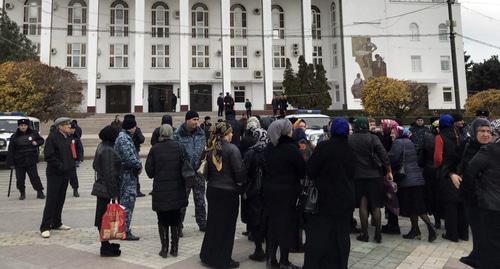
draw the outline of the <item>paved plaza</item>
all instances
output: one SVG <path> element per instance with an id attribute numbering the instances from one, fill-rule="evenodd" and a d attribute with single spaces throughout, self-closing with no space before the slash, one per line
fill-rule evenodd
<path id="1" fill-rule="evenodd" d="M 175 258 L 171 257 L 164 259 L 158 256 L 160 245 L 156 222 L 156 215 L 151 209 L 151 196 L 138 198 L 132 222 L 134 234 L 141 236 L 141 240 L 136 242 L 121 242 L 122 256 L 117 258 L 100 258 L 99 253 L 98 231 L 93 226 L 94 221 L 95 199 L 90 193 L 94 177 L 91 159 L 84 162 L 78 171 L 80 179 L 80 198 L 72 198 L 72 191 L 69 187 L 62 221 L 74 229 L 67 231 L 54 231 L 50 239 L 42 239 L 38 232 L 45 200 L 38 200 L 27 179 L 27 200 L 19 201 L 14 178 L 11 197 L 7 199 L 7 190 L 10 171 L 2 167 L 0 177 L 0 268 L 4 269 L 83 268 L 95 269 L 100 268 L 150 268 L 154 269 L 167 268 L 187 269 L 203 268 L 198 257 L 204 233 L 199 232 L 194 219 L 194 206 L 191 198 L 186 218 L 184 236 L 180 242 L 179 256 Z M 392 268 L 446 268 L 451 269 L 470 268 L 458 262 L 458 258 L 467 254 L 471 248 L 472 242 L 449 243 L 440 237 L 433 243 L 428 243 L 425 239 L 427 235 L 425 226 L 421 225 L 423 240 L 404 240 L 399 236 L 383 235 L 383 244 L 369 243 L 362 243 L 355 240 L 355 236 L 351 236 L 350 268 Z M 233 258 L 241 263 L 241 269 L 266 268 L 264 263 L 257 263 L 249 260 L 248 255 L 253 251 L 253 244 L 242 235 L 245 226 L 239 222 L 237 228 Z M 144 194 L 151 190 L 151 181 L 143 173 L 140 180 Z M 301 266 L 304 254 L 291 254 L 291 261 Z M 45 163 L 40 163 L 39 172 L 45 187 Z M 409 229 L 409 221 L 401 219 L 402 232 L 406 233 Z M 369 234 L 374 235 L 372 229 Z"/>

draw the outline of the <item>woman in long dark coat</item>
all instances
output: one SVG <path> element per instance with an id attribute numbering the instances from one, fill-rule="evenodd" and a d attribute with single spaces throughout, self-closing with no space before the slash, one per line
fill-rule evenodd
<path id="1" fill-rule="evenodd" d="M 304 269 L 325 269 L 334 268 L 347 269 L 350 249 L 350 239 L 349 235 L 352 215 L 355 205 L 354 174 L 356 159 L 354 154 L 348 143 L 349 125 L 345 119 L 339 118 L 333 121 L 330 132 L 332 137 L 328 140 L 319 144 L 309 160 L 307 166 L 308 175 L 315 183 L 318 190 L 319 214 L 306 216 L 306 245 Z"/>
<path id="2" fill-rule="evenodd" d="M 232 134 L 232 129 L 228 123 L 220 122 L 212 126 L 210 130 L 211 134 L 207 147 L 208 147 L 207 157 L 208 167 L 207 179 L 208 183 L 207 191 L 208 211 L 207 226 L 200 254 L 200 258 L 203 263 L 211 267 L 220 268 L 238 268 L 240 264 L 231 258 L 233 247 L 239 203 L 239 190 L 246 180 L 246 173 L 240 152 L 236 146 L 231 144 Z"/>
<path id="3" fill-rule="evenodd" d="M 120 176 L 119 176 L 122 166 L 120 157 L 114 148 L 114 144 L 119 133 L 119 130 L 111 126 L 107 126 L 99 132 L 99 137 L 102 141 L 99 145 L 96 151 L 93 163 L 93 168 L 96 173 L 96 184 L 106 187 L 104 189 L 94 188 L 91 195 L 97 196 L 96 210 L 95 215 L 95 225 L 100 232 L 102 218 L 106 211 L 107 207 L 112 198 L 117 202 L 120 195 Z M 120 256 L 121 253 L 119 244 L 109 243 L 109 241 L 101 241 L 100 255 L 104 257 L 113 257 Z"/>
<path id="4" fill-rule="evenodd" d="M 157 213 L 158 223 L 158 228 L 161 244 L 160 256 L 166 259 L 169 249 L 169 227 L 171 234 L 171 243 L 170 254 L 175 257 L 178 255 L 180 209 L 186 207 L 188 203 L 185 184 L 185 181 L 182 177 L 183 156 L 187 156 L 184 147 L 173 140 L 173 129 L 169 124 L 164 124 L 159 129 L 159 136 L 158 141 L 151 149 L 147 157 L 145 168 L 147 174 L 149 178 L 153 178 L 152 203 L 152 209 Z"/>
<path id="5" fill-rule="evenodd" d="M 292 123 L 288 120 L 284 119 L 273 122 L 269 127 L 268 133 L 271 143 L 266 147 L 265 156 L 264 195 L 268 224 L 267 242 L 268 254 L 268 264 L 272 266 L 280 266 L 280 268 L 297 268 L 295 265 L 291 264 L 288 258 L 290 249 L 296 244 L 296 234 L 298 222 L 298 216 L 296 210 L 296 204 L 300 188 L 300 179 L 305 176 L 305 162 L 297 146 L 292 138 Z M 279 265 L 276 257 L 277 247 L 280 247 L 280 258 Z"/>

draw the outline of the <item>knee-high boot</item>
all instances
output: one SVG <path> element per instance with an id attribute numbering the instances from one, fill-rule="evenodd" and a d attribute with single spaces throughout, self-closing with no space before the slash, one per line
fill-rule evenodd
<path id="1" fill-rule="evenodd" d="M 159 253 L 159 255 L 163 258 L 167 258 L 168 254 L 169 246 L 169 231 L 168 226 L 163 226 L 160 224 L 158 224 L 158 228 L 161 242 L 161 250 Z"/>
<path id="2" fill-rule="evenodd" d="M 172 226 L 170 227 L 171 231 L 171 246 L 170 253 L 173 257 L 177 257 L 178 253 L 179 234 L 179 226 Z M 167 243 L 168 245 L 168 242 Z"/>

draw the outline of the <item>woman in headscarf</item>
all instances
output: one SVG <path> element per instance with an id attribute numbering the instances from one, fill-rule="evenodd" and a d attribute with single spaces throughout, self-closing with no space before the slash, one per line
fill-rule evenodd
<path id="1" fill-rule="evenodd" d="M 330 139 L 318 145 L 308 162 L 307 167 L 308 176 L 315 181 L 318 192 L 319 214 L 306 216 L 306 235 L 307 239 L 304 265 L 303 269 L 321 269 L 334 268 L 347 269 L 350 249 L 350 239 L 349 235 L 351 223 L 352 212 L 355 206 L 354 173 L 356 158 L 348 143 L 349 125 L 345 119 L 337 118 L 332 122 L 330 131 L 331 135 Z"/>
<path id="2" fill-rule="evenodd" d="M 479 218 L 478 199 L 476 193 L 475 179 L 471 178 L 467 171 L 470 167 L 469 164 L 472 159 L 479 151 L 481 147 L 490 143 L 492 139 L 490 122 L 488 120 L 481 118 L 476 118 L 471 124 L 471 137 L 461 144 L 458 150 L 460 158 L 456 167 L 453 173 L 461 177 L 461 181 L 453 182 L 455 187 L 460 190 L 461 198 L 464 202 L 465 208 L 465 215 L 472 232 L 472 236 L 473 248 L 469 255 L 464 257 L 460 258 L 461 262 L 475 268 L 477 267 L 480 256 L 482 255 L 479 250 L 480 239 L 480 232 L 481 228 L 479 222 Z"/>
<path id="3" fill-rule="evenodd" d="M 255 244 L 255 252 L 249 256 L 250 259 L 256 261 L 264 261 L 266 257 L 265 253 L 262 247 L 265 235 L 265 226 L 263 192 L 262 183 L 263 185 L 264 157 L 264 150 L 269 143 L 269 139 L 265 130 L 260 128 L 260 123 L 259 125 L 251 126 L 248 130 L 252 132 L 253 138 L 253 143 L 244 155 L 244 161 L 247 173 L 248 181 L 241 199 L 242 207 L 241 217 L 243 222 L 247 224 L 248 231 Z M 247 126 L 250 126 L 250 120 Z"/>
<path id="4" fill-rule="evenodd" d="M 271 142 L 266 148 L 265 153 L 264 199 L 266 207 L 266 215 L 268 219 L 267 246 L 268 250 L 268 265 L 293 269 L 298 267 L 292 264 L 288 259 L 290 249 L 296 244 L 296 233 L 298 225 L 298 218 L 296 210 L 296 204 L 300 189 L 300 179 L 305 176 L 305 162 L 292 137 L 292 125 L 290 121 L 285 119 L 274 121 L 268 128 L 268 136 Z M 280 247 L 280 259 L 279 264 L 276 258 L 277 248 Z"/>
<path id="5" fill-rule="evenodd" d="M 151 149 L 147 157 L 145 168 L 147 174 L 149 178 L 153 178 L 152 203 L 152 209 L 157 213 L 158 223 L 158 228 L 161 244 L 160 256 L 166 259 L 169 249 L 169 227 L 171 234 L 171 241 L 170 254 L 175 257 L 178 255 L 179 230 L 180 216 L 180 210 L 188 205 L 185 182 L 182 176 L 183 157 L 187 155 L 184 146 L 173 140 L 173 128 L 168 124 L 163 124 L 159 129 L 159 135 L 158 142 Z"/>
<path id="6" fill-rule="evenodd" d="M 96 184 L 106 187 L 103 189 L 97 188 L 93 188 L 92 195 L 97 196 L 97 201 L 95 215 L 95 225 L 100 232 L 102 218 L 106 211 L 108 203 L 113 199 L 117 202 L 120 195 L 120 172 L 122 168 L 121 160 L 114 148 L 114 144 L 119 134 L 119 130 L 116 128 L 111 126 L 107 126 L 100 131 L 99 136 L 102 142 L 99 145 L 96 151 L 93 163 L 93 168 L 96 174 Z M 103 257 L 113 257 L 120 256 L 121 253 L 119 244 L 109 243 L 109 241 L 101 241 L 100 254 Z"/>
<path id="7" fill-rule="evenodd" d="M 492 139 L 493 143 L 498 143 L 496 142 L 500 141 L 500 119 L 497 119 L 491 122 Z"/>
<path id="8" fill-rule="evenodd" d="M 357 238 L 358 241 L 369 242 L 368 229 L 368 206 L 370 206 L 372 216 L 375 220 L 375 234 L 374 239 L 376 243 L 381 243 L 381 212 L 380 208 L 384 205 L 385 200 L 384 183 L 384 175 L 387 180 L 392 180 L 392 174 L 389 160 L 387 152 L 378 138 L 369 132 L 369 126 L 367 117 L 361 117 L 354 120 L 354 134 L 349 137 L 349 144 L 356 156 L 357 160 L 355 168 L 356 199 L 359 206 L 359 212 L 362 229 L 361 233 Z"/>
<path id="9" fill-rule="evenodd" d="M 293 130 L 293 134 L 292 136 L 294 141 L 296 142 L 303 157 L 306 162 L 310 157 L 311 156 L 314 149 L 314 147 L 309 140 L 308 140 L 304 129 L 299 127 Z"/>
<path id="10" fill-rule="evenodd" d="M 433 242 L 436 238 L 436 232 L 429 219 L 427 214 L 426 199 L 425 181 L 423 177 L 421 168 L 418 166 L 416 149 L 414 144 L 410 139 L 410 132 L 408 128 L 398 127 L 396 138 L 392 145 L 389 155 L 391 162 L 391 166 L 396 171 L 404 171 L 404 173 L 395 173 L 394 176 L 398 186 L 397 196 L 399 201 L 400 209 L 400 216 L 409 217 L 411 221 L 411 230 L 402 237 L 406 239 L 420 239 L 421 235 L 418 224 L 419 217 L 424 221 L 427 226 L 428 232 L 428 241 Z"/>
<path id="11" fill-rule="evenodd" d="M 203 263 L 211 267 L 222 268 L 238 268 L 240 264 L 232 259 L 232 255 L 239 203 L 239 192 L 246 179 L 246 171 L 242 160 L 241 153 L 235 145 L 231 144 L 232 135 L 232 129 L 228 123 L 224 122 L 219 122 L 212 126 L 210 130 L 211 134 L 207 147 L 207 159 L 208 163 L 207 182 L 207 192 L 208 210 L 207 227 L 200 253 L 200 258 Z"/>

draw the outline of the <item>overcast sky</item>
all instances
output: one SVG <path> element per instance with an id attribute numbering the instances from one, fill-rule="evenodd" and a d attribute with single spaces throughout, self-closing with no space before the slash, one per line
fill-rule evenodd
<path id="1" fill-rule="evenodd" d="M 500 47 L 500 0 L 461 0 L 462 8 L 462 13 L 463 35 L 481 41 Z M 491 55 L 500 55 L 500 48 L 493 48 L 464 39 L 465 49 L 475 62 L 480 62 L 491 57 Z"/>

